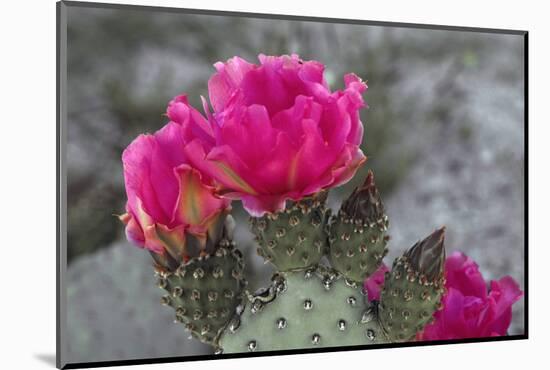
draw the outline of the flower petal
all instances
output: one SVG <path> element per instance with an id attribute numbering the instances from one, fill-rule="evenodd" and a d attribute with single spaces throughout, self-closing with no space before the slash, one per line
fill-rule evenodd
<path id="1" fill-rule="evenodd" d="M 385 273 L 389 271 L 389 269 L 383 262 L 380 267 L 364 281 L 364 289 L 368 294 L 368 300 L 372 302 L 372 301 L 376 301 L 380 300 L 380 294 L 384 284 L 385 277 Z"/>
<path id="2" fill-rule="evenodd" d="M 512 320 L 512 305 L 522 297 L 523 293 L 514 279 L 509 276 L 506 276 L 497 281 L 491 281 L 491 288 L 489 296 L 495 300 L 495 304 L 494 321 L 490 328 L 491 331 L 500 335 L 506 335 L 506 332 Z"/>
<path id="3" fill-rule="evenodd" d="M 200 172 L 185 164 L 183 164 L 174 169 L 174 173 L 179 183 L 179 195 L 173 211 L 172 220 L 173 224 L 180 224 L 189 225 L 189 231 L 198 234 L 204 234 L 208 228 L 208 223 L 211 222 L 213 217 L 219 214 L 229 206 L 229 202 L 214 195 L 214 189 L 204 184 L 201 180 L 201 176 Z"/>
<path id="4" fill-rule="evenodd" d="M 125 233 L 128 240 L 138 246 L 143 247 L 145 242 L 145 237 L 141 228 L 139 224 L 135 219 L 129 212 L 123 215 L 125 219 L 121 219 L 126 225 L 125 229 Z"/>
<path id="5" fill-rule="evenodd" d="M 273 196 L 266 195 L 258 196 L 251 196 L 247 194 L 241 197 L 243 206 L 251 216 L 258 217 L 262 216 L 267 212 L 276 212 L 284 210 L 286 201 L 283 197 L 279 195 Z"/>
<path id="6" fill-rule="evenodd" d="M 215 111 L 222 111 L 235 91 L 240 85 L 244 77 L 247 73 L 255 68 L 256 66 L 239 57 L 235 57 L 224 63 L 219 62 L 215 64 L 215 66 L 218 72 L 211 77 L 208 83 L 209 96 Z"/>
<path id="7" fill-rule="evenodd" d="M 487 294 L 487 287 L 484 279 L 478 268 L 478 265 L 471 258 L 460 252 L 454 252 L 446 259 L 445 266 L 445 274 L 447 285 L 457 288 L 466 295 L 485 298 Z"/>
<path id="8" fill-rule="evenodd" d="M 185 228 L 183 225 L 179 225 L 173 228 L 170 228 L 164 225 L 158 224 L 154 226 L 156 235 L 162 244 L 165 250 L 177 261 L 181 260 L 182 257 L 185 257 Z"/>

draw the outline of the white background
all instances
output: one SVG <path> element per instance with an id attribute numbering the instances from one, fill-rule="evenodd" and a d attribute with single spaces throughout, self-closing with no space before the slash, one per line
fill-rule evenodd
<path id="1" fill-rule="evenodd" d="M 55 349 L 55 131 L 55 0 L 19 1 L 13 0 L 2 3 L 0 58 L 2 78 L 0 86 L 1 104 L 0 158 L 1 162 L 0 199 L 0 238 L 2 286 L 0 298 L 2 351 L 1 368 L 52 368 Z M 547 231 L 550 185 L 548 170 L 549 149 L 548 94 L 550 62 L 549 53 L 550 48 L 548 12 L 543 1 L 399 1 L 281 1 L 208 0 L 196 1 L 128 1 L 111 1 L 121 3 L 257 12 L 480 27 L 521 29 L 529 31 L 529 107 L 530 117 L 529 148 L 529 182 L 530 252 L 529 300 L 530 340 L 522 341 L 393 349 L 263 358 L 167 364 L 131 367 L 137 369 L 216 369 L 222 367 L 232 369 L 275 369 L 287 366 L 312 369 L 360 367 L 364 369 L 386 366 L 391 368 L 454 369 L 491 367 L 496 369 L 521 368 L 538 360 L 544 364 L 543 351 L 548 349 L 550 330 L 547 319 L 550 303 L 547 286 L 550 257 Z"/>

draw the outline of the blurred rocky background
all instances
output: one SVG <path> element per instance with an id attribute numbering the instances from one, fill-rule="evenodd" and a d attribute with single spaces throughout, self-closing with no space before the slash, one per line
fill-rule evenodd
<path id="1" fill-rule="evenodd" d="M 189 337 L 181 325 L 173 324 L 172 312 L 158 304 L 162 292 L 155 287 L 149 254 L 125 242 L 123 227 L 113 214 L 123 213 L 125 200 L 120 153 L 138 134 L 157 130 L 168 121 L 163 115 L 167 102 L 175 95 L 186 91 L 195 107 L 200 107 L 200 95 L 207 96 L 207 79 L 214 71 L 212 63 L 238 55 L 255 62 L 258 53 L 273 54 L 299 53 L 304 59 L 316 59 L 327 65 L 326 78 L 333 89 L 343 87 L 343 73 L 354 72 L 369 82 L 365 98 L 370 107 L 361 114 L 366 129 L 362 148 L 370 160 L 349 184 L 331 192 L 330 203 L 336 210 L 344 196 L 363 180 L 368 168 L 373 169 L 390 218 L 391 243 L 387 264 L 411 245 L 441 225 L 447 225 L 447 251 L 462 250 L 477 261 L 486 279 L 497 279 L 508 273 L 524 287 L 524 94 L 523 37 L 515 35 L 243 18 L 126 10 L 69 7 L 68 13 L 68 276 L 68 341 L 70 362 L 77 362 L 207 354 L 212 350 Z M 248 260 L 248 275 L 252 289 L 267 284 L 272 270 L 256 255 L 241 206 L 234 203 L 234 212 L 239 225 L 237 239 Z M 523 299 L 516 304 L 510 334 L 523 334 Z"/>

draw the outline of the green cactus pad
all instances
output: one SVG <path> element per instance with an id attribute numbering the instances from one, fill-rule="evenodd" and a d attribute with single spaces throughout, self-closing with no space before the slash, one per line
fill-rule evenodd
<path id="1" fill-rule="evenodd" d="M 251 217 L 251 228 L 256 236 L 256 240 L 259 245 L 258 254 L 274 265 L 280 271 L 289 271 L 307 268 L 318 264 L 321 258 L 325 253 L 328 246 L 326 224 L 331 211 L 325 206 L 327 193 L 323 192 L 311 197 L 302 199 L 298 202 L 291 202 L 284 211 L 271 214 L 267 214 L 259 218 Z"/>
<path id="2" fill-rule="evenodd" d="M 387 273 L 384 288 L 381 293 L 381 297 L 379 309 L 379 316 L 380 322 L 391 341 L 406 341 L 414 338 L 417 332 L 422 331 L 426 324 L 433 320 L 433 315 L 441 306 L 441 299 L 444 293 L 444 275 L 443 270 L 445 255 L 443 243 L 444 235 L 444 227 L 422 241 L 417 243 L 401 257 L 397 258 L 393 264 L 391 273 Z"/>
<path id="3" fill-rule="evenodd" d="M 330 260 L 333 267 L 345 275 L 347 278 L 357 282 L 362 282 L 369 276 L 377 270 L 388 251 L 386 246 L 389 239 L 385 234 L 389 220 L 384 216 L 372 222 L 349 218 L 345 214 L 341 213 L 336 217 L 334 217 L 330 227 Z"/>
<path id="4" fill-rule="evenodd" d="M 375 185 L 373 172 L 369 171 L 363 185 L 354 189 L 352 193 L 343 203 L 338 215 L 332 218 L 330 224 L 330 259 L 332 266 L 344 274 L 347 278 L 360 283 L 377 270 L 388 251 L 386 247 L 389 238 L 386 234 L 388 226 L 388 218 L 384 213 L 384 207 L 378 190 Z"/>
<path id="5" fill-rule="evenodd" d="M 221 244 L 226 246 L 218 248 L 214 254 L 191 259 L 186 263 L 181 264 L 173 273 L 165 270 L 157 270 L 158 277 L 158 286 L 169 293 L 162 297 L 161 303 L 173 307 L 176 314 L 176 321 L 183 323 L 193 336 L 205 343 L 216 345 L 219 335 L 233 315 L 236 307 L 242 301 L 242 291 L 246 283 L 242 276 L 244 261 L 240 252 L 224 240 Z"/>
<path id="6" fill-rule="evenodd" d="M 377 320 L 375 313 L 365 305 L 360 287 L 346 280 L 334 270 L 321 267 L 319 269 L 275 274 L 272 286 L 264 291 L 248 297 L 248 301 L 241 314 L 234 317 L 222 335 L 219 342 L 221 350 L 225 353 L 330 347 L 371 344 L 386 341 Z"/>

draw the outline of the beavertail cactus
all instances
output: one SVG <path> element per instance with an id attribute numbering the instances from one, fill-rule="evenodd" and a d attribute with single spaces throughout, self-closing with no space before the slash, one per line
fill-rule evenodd
<path id="1" fill-rule="evenodd" d="M 332 265 L 339 270 L 348 278 L 356 282 L 361 283 L 378 269 L 388 251 L 386 247 L 389 238 L 386 234 L 388 226 L 388 218 L 384 212 L 384 207 L 379 193 L 375 185 L 373 172 L 369 171 L 364 185 L 354 190 L 348 199 L 344 201 L 338 214 L 332 218 L 330 225 L 330 260 Z"/>
<path id="2" fill-rule="evenodd" d="M 443 268 L 445 259 L 444 238 L 445 229 L 441 228 L 423 240 L 417 243 L 402 256 L 396 259 L 386 281 L 381 294 L 379 309 L 380 321 L 390 341 L 403 341 L 413 339 L 417 332 L 422 331 L 425 325 L 432 320 L 432 316 L 440 307 L 441 299 L 444 292 L 444 277 Z"/>
<path id="3" fill-rule="evenodd" d="M 141 135 L 122 154 L 128 199 L 127 213 L 121 216 L 129 240 L 149 250 L 153 258 L 159 287 L 165 291 L 162 303 L 173 308 L 175 318 L 196 338 L 213 346 L 219 352 L 263 351 L 409 341 L 441 331 L 441 325 L 425 326 L 438 317 L 446 317 L 441 302 L 446 293 L 444 227 L 415 244 L 393 263 L 389 272 L 382 262 L 387 253 L 389 221 L 372 171 L 368 171 L 365 181 L 346 198 L 336 214 L 326 206 L 329 190 L 350 180 L 366 159 L 359 147 L 364 134 L 358 111 L 365 106 L 362 95 L 368 86 L 351 73 L 344 77 L 345 89 L 331 92 L 324 78 L 324 65 L 315 61 L 303 61 L 297 55 L 276 57 L 261 55 L 259 66 L 237 57 L 216 65 L 217 72 L 208 83 L 213 113 L 203 97 L 205 116 L 189 105 L 186 95 L 177 96 L 168 104 L 167 114 L 171 122 L 153 135 Z M 230 215 L 230 201 L 240 200 L 250 215 L 250 230 L 254 234 L 258 254 L 277 269 L 270 285 L 255 292 L 246 290 L 246 271 L 241 253 L 232 240 L 234 221 Z M 496 302 L 480 313 L 491 315 L 486 331 L 499 334 L 509 323 L 509 306 L 522 295 L 508 279 L 493 284 L 497 292 L 486 302 Z M 487 291 L 479 289 L 479 300 L 486 299 Z"/>
<path id="4" fill-rule="evenodd" d="M 251 217 L 250 222 L 258 244 L 258 254 L 270 262 L 280 271 L 287 271 L 298 270 L 317 265 L 327 250 L 327 240 L 328 236 L 326 226 L 330 211 L 326 206 L 327 192 L 322 192 L 315 195 L 289 204 L 285 210 L 267 214 L 261 217 Z"/>
<path id="5" fill-rule="evenodd" d="M 428 280 L 424 280 L 415 260 L 405 265 L 411 253 L 423 259 L 444 258 L 443 235 L 440 229 L 415 246 L 398 259 L 391 277 L 397 284 L 388 283 L 383 292 L 381 301 L 370 303 L 362 286 L 348 279 L 338 270 L 321 264 L 308 268 L 286 272 L 280 272 L 274 276 L 272 286 L 265 290 L 248 296 L 242 313 L 235 316 L 229 329 L 221 336 L 220 348 L 228 352 L 335 346 L 395 342 L 409 339 L 424 327 L 438 307 L 443 291 L 439 285 L 443 279 L 442 269 Z M 437 234 L 439 238 L 439 249 L 431 250 L 424 248 L 418 250 L 417 245 L 426 245 Z M 425 253 L 434 253 L 430 258 Z"/>
<path id="6" fill-rule="evenodd" d="M 381 343 L 387 341 L 374 312 L 369 312 L 369 308 L 366 304 L 361 289 L 345 280 L 337 271 L 323 266 L 318 267 L 289 273 L 282 273 L 275 275 L 272 286 L 265 292 L 260 292 L 249 297 L 246 307 L 240 315 L 235 317 L 230 327 L 221 338 L 220 346 L 225 352 L 258 351 L 365 344 L 366 343 Z"/>
<path id="7" fill-rule="evenodd" d="M 168 293 L 162 297 L 161 303 L 174 308 L 176 321 L 183 323 L 193 336 L 206 343 L 216 345 L 218 339 L 227 322 L 232 316 L 237 306 L 241 302 L 243 289 L 247 283 L 243 277 L 244 261 L 241 252 L 234 247 L 234 243 L 224 230 L 221 237 L 213 241 L 214 251 L 210 254 L 205 254 L 180 263 L 176 270 L 157 265 L 155 270 L 158 276 L 158 286 Z"/>

